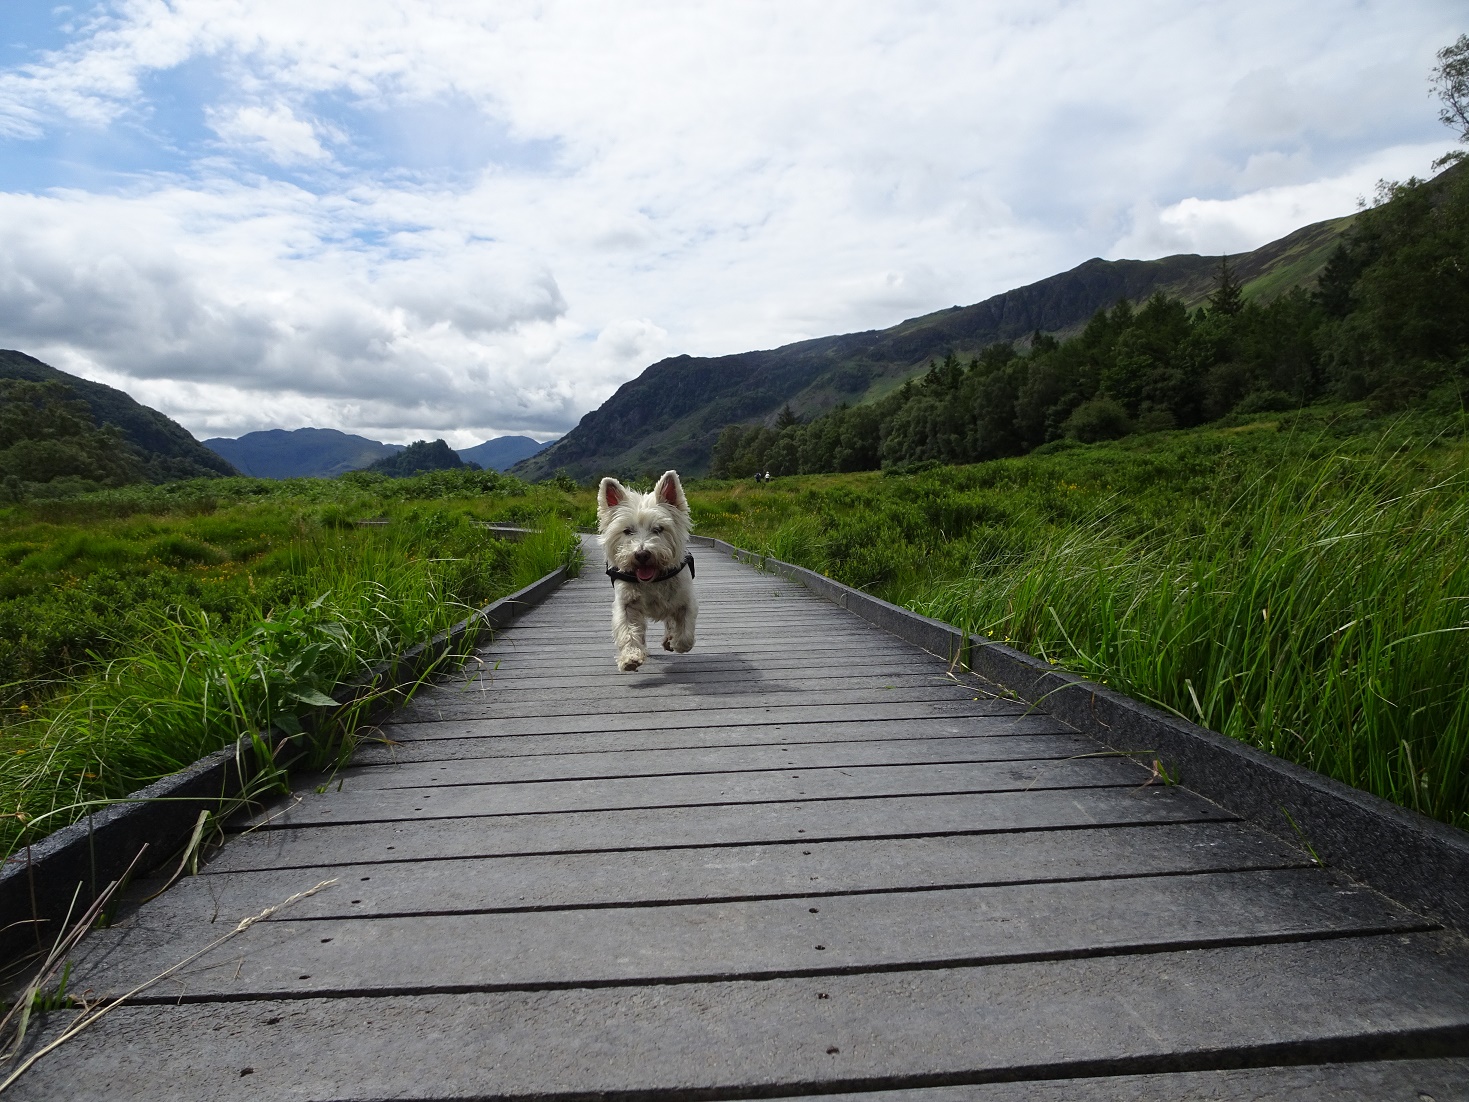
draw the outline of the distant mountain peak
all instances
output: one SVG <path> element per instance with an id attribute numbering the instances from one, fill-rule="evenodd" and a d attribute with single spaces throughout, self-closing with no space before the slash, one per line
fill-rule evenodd
<path id="1" fill-rule="evenodd" d="M 330 478 L 348 471 L 360 469 L 403 450 L 404 445 L 388 444 L 333 429 L 306 427 L 292 430 L 273 429 L 250 432 L 236 439 L 214 438 L 204 441 L 204 445 L 231 462 L 244 473 L 255 477 L 277 479 L 300 477 Z"/>
<path id="2" fill-rule="evenodd" d="M 476 463 L 483 468 L 504 471 L 520 461 L 530 458 L 550 445 L 541 443 L 528 436 L 502 436 L 472 447 L 458 450 L 459 456 L 464 460 Z"/>
<path id="3" fill-rule="evenodd" d="M 382 460 L 403 452 L 406 445 L 385 443 L 334 429 L 305 427 L 292 430 L 278 429 L 261 430 L 245 434 L 237 439 L 215 438 L 204 441 L 205 445 L 249 475 L 267 478 L 317 477 L 330 478 L 349 471 L 367 469 Z M 456 452 L 458 459 L 488 469 L 503 470 L 543 449 L 546 445 L 524 436 L 504 436 Z"/>

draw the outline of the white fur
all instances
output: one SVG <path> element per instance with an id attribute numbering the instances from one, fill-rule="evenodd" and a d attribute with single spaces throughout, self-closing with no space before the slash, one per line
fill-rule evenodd
<path id="1" fill-rule="evenodd" d="M 602 547 L 608 564 L 624 572 L 652 578 L 683 561 L 691 525 L 687 500 L 676 471 L 668 471 L 660 478 L 651 495 L 629 490 L 614 478 L 603 478 L 598 491 L 598 523 Z M 685 654 L 694 647 L 697 610 L 690 571 L 686 569 L 664 581 L 614 581 L 612 625 L 619 670 L 636 671 L 646 660 L 646 628 L 649 618 L 665 624 L 664 649 Z"/>

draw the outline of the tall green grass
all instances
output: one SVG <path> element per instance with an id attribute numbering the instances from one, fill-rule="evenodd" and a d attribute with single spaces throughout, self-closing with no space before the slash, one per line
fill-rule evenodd
<path id="1" fill-rule="evenodd" d="M 1416 423 L 1284 426 L 1269 422 L 890 478 L 858 476 L 780 480 L 771 493 L 717 483 L 691 492 L 702 531 L 832 575 L 977 634 L 1005 641 L 1234 737 L 1444 821 L 1469 828 L 1469 451 L 1457 427 Z"/>
<path id="2" fill-rule="evenodd" d="M 112 659 L 12 712 L 0 733 L 0 840 L 7 852 L 249 734 L 267 754 L 271 728 L 295 737 L 294 751 L 319 768 L 349 747 L 357 714 L 340 708 L 330 694 L 340 684 L 469 615 L 475 609 L 564 565 L 579 563 L 576 537 L 565 523 L 547 514 L 538 519 L 541 532 L 518 544 L 495 539 L 464 512 L 420 505 L 398 511 L 384 528 L 336 527 L 329 523 L 306 524 L 282 553 L 284 584 L 235 591 L 240 604 L 224 618 L 195 605 L 157 609 Z M 302 731 L 307 719 L 319 720 L 309 735 Z"/>
<path id="3" fill-rule="evenodd" d="M 218 624 L 234 623 L 243 629 L 263 609 L 309 601 L 317 595 L 298 587 L 297 550 L 304 541 L 353 542 L 359 519 L 435 516 L 524 525 L 546 515 L 568 516 L 584 508 L 591 495 L 569 493 L 555 485 L 533 486 L 494 471 L 437 471 L 404 480 L 357 472 L 336 480 L 203 479 L 157 486 L 135 485 L 64 500 L 0 505 L 0 685 L 12 686 L 9 694 L 0 692 L 0 705 L 47 692 L 48 681 L 68 681 L 103 660 L 123 655 L 158 615 L 172 608 L 204 610 Z"/>
<path id="4" fill-rule="evenodd" d="M 1376 464 L 1337 457 L 1323 462 L 1302 462 L 1257 479 L 1220 509 L 1201 530 L 1133 533 L 1103 516 L 1017 560 L 976 562 L 973 576 L 940 584 L 914 608 L 982 635 L 1014 641 L 1018 646 L 1261 748 L 1445 821 L 1469 827 L 1469 558 L 1464 554 L 1469 522 L 1469 474 L 1440 470 L 1422 482 L 1405 462 Z"/>

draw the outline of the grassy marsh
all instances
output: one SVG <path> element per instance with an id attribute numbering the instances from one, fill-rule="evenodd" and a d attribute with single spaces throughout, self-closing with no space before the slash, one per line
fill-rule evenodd
<path id="1" fill-rule="evenodd" d="M 563 519 L 566 494 L 498 478 L 468 475 L 404 480 L 385 486 L 303 480 L 303 485 L 232 480 L 131 488 L 64 503 L 11 507 L 0 525 L 0 617 L 7 617 L 7 703 L 0 728 L 0 842 L 7 852 L 244 736 L 276 729 L 296 734 L 307 717 L 326 718 L 323 737 L 305 741 L 320 766 L 337 752 L 355 717 L 337 714 L 334 687 L 577 556 L 575 538 Z M 517 544 L 492 537 L 483 521 L 534 522 L 542 533 Z M 388 523 L 363 527 L 365 517 Z"/>
<path id="2" fill-rule="evenodd" d="M 893 478 L 875 473 L 778 479 L 773 485 L 703 482 L 690 492 L 699 531 L 814 569 L 975 633 L 1006 641 L 1249 743 L 1445 821 L 1469 828 L 1469 555 L 1469 443 L 1460 419 L 1420 416 L 1381 420 L 1350 409 L 1249 419 L 1232 426 L 1168 433 L 962 467 L 941 467 Z"/>

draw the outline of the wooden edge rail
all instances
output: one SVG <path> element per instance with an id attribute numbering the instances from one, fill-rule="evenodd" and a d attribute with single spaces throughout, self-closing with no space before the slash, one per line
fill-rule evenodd
<path id="1" fill-rule="evenodd" d="M 1469 834 L 1136 700 L 1025 653 L 879 599 L 802 567 L 765 557 L 708 537 L 692 537 L 692 541 L 788 578 L 883 629 L 992 682 L 1114 750 L 1157 758 L 1170 778 L 1289 843 L 1307 849 L 1314 858 L 1463 933 L 1469 933 Z"/>
<path id="2" fill-rule="evenodd" d="M 0 870 L 0 962 L 54 942 L 69 911 L 79 914 L 148 846 L 139 873 L 160 866 L 186 842 L 202 810 L 215 811 L 244 792 L 257 770 L 249 735 L 166 777 L 14 853 Z M 371 697 L 391 701 L 433 669 L 434 665 L 461 645 L 468 634 L 486 628 L 498 630 L 543 601 L 570 576 L 562 566 L 529 585 L 498 600 L 450 628 L 339 686 L 333 695 L 344 707 Z"/>

